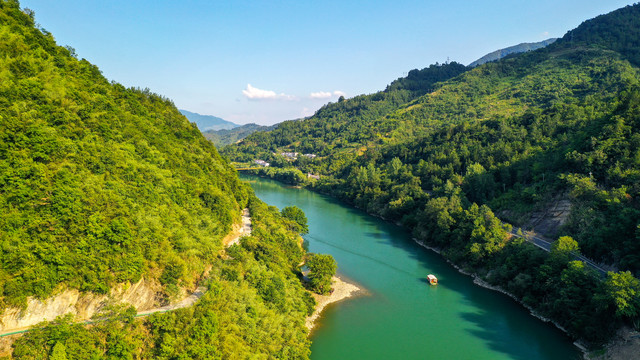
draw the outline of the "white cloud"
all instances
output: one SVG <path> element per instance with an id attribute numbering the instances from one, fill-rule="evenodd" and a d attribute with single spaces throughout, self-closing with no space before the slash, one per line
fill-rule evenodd
<path id="1" fill-rule="evenodd" d="M 277 95 L 274 91 L 264 90 L 256 88 L 248 84 L 246 89 L 242 91 L 243 95 L 249 99 L 274 99 L 278 96 Z"/>
<path id="2" fill-rule="evenodd" d="M 295 100 L 295 96 L 284 94 L 285 93 L 277 94 L 276 92 L 269 90 L 264 90 L 254 87 L 250 84 L 248 84 L 246 89 L 242 91 L 243 95 L 247 98 L 251 100 Z"/>
<path id="3" fill-rule="evenodd" d="M 312 99 L 329 99 L 333 97 L 345 96 L 347 95 L 343 92 L 338 90 L 331 92 L 318 91 L 320 92 L 312 92 L 309 97 Z"/>
<path id="4" fill-rule="evenodd" d="M 332 93 L 330 92 L 326 92 L 321 91 L 317 92 L 314 92 L 310 94 L 310 98 L 315 99 L 327 99 L 332 97 Z"/>

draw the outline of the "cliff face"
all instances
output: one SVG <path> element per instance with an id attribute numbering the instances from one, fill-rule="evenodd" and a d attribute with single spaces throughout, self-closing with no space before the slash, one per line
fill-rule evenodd
<path id="1" fill-rule="evenodd" d="M 9 330 L 27 328 L 43 321 L 53 321 L 56 317 L 68 314 L 73 314 L 76 320 L 88 320 L 109 301 L 132 304 L 139 312 L 158 307 L 160 284 L 154 281 L 148 281 L 143 278 L 135 284 L 120 284 L 112 289 L 109 295 L 98 295 L 90 293 L 81 293 L 75 289 L 66 290 L 48 299 L 40 300 L 32 297 L 27 300 L 27 305 L 26 309 L 14 308 L 8 308 L 0 316 L 0 332 L 5 332 Z"/>

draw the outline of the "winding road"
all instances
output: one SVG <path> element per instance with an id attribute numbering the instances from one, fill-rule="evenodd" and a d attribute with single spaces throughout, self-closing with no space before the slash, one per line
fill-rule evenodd
<path id="1" fill-rule="evenodd" d="M 157 308 L 137 312 L 136 317 L 144 317 L 155 313 L 172 311 L 177 309 L 189 307 L 193 305 L 209 290 L 204 286 L 200 286 L 192 293 L 187 297 L 177 303 Z M 242 224 L 239 228 L 234 230 L 226 239 L 224 243 L 225 248 L 238 243 L 241 237 L 251 235 L 252 228 L 250 214 L 248 208 L 244 208 L 242 215 Z M 26 327 L 1 330 L 0 337 L 24 333 L 29 331 L 33 326 Z M 89 324 L 94 321 L 89 320 L 82 320 L 77 323 Z"/>
<path id="2" fill-rule="evenodd" d="M 515 227 L 511 232 L 511 236 L 521 237 L 530 242 L 539 248 L 547 252 L 551 251 L 552 242 L 550 242 L 534 235 L 519 235 L 517 230 L 522 230 L 519 228 L 514 231 Z M 579 260 L 583 262 L 588 266 L 597 271 L 601 276 L 606 277 L 607 271 L 593 261 L 589 259 L 578 253 L 573 252 L 574 260 Z"/>

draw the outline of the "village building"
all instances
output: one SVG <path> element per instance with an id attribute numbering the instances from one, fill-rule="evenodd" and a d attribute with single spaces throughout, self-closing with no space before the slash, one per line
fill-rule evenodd
<path id="1" fill-rule="evenodd" d="M 282 152 L 281 155 L 289 159 L 297 160 L 298 153 L 296 152 Z"/>

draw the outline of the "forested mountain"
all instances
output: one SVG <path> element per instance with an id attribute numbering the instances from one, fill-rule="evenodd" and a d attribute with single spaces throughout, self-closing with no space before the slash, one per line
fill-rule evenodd
<path id="1" fill-rule="evenodd" d="M 640 21 L 640 5 L 632 5 L 588 21 L 547 47 L 469 69 L 455 63 L 432 66 L 421 71 L 428 76 L 416 78 L 417 73 L 395 81 L 384 91 L 328 104 L 308 120 L 282 123 L 274 132 L 252 134 L 239 144 L 222 149 L 224 154 L 238 163 L 261 159 L 272 163 L 258 173 L 309 186 L 411 228 L 416 238 L 441 249 L 444 256 L 491 283 L 502 287 L 542 314 L 555 320 L 574 336 L 592 345 L 606 341 L 621 324 L 637 325 L 640 318 L 640 282 L 631 274 L 640 275 L 640 157 L 638 60 Z M 507 233 L 510 227 L 497 219 L 494 210 L 518 226 L 534 211 L 543 211 L 557 198 L 570 203 L 571 212 L 550 255 Z M 579 261 L 574 261 L 570 252 L 578 250 L 590 257 L 623 270 L 603 278 Z M 277 155 L 284 151 L 316 154 L 315 159 L 300 156 L 294 161 Z M 320 175 L 320 179 L 307 178 L 306 173 Z"/>
<path id="2" fill-rule="evenodd" d="M 236 171 L 221 158 L 213 145 L 178 111 L 171 101 L 147 90 L 128 88 L 104 78 L 98 68 L 84 59 L 78 60 L 72 50 L 57 46 L 51 33 L 35 27 L 33 11 L 22 11 L 16 0 L 1 0 L 0 5 L 0 254 L 0 310 L 25 306 L 28 297 L 44 299 L 67 289 L 104 294 L 117 284 L 131 284 L 143 277 L 160 283 L 159 303 L 175 295 L 179 288 L 193 288 L 207 280 L 210 290 L 195 307 L 155 316 L 143 321 L 133 321 L 134 309 L 106 308 L 92 327 L 76 324 L 69 317 L 25 335 L 15 343 L 13 357 L 27 359 L 168 358 L 308 358 L 309 350 L 304 319 L 313 307 L 313 298 L 302 288 L 297 267 L 304 255 L 298 234 L 289 230 L 291 222 L 253 196 L 250 188 L 238 179 Z M 240 219 L 241 209 L 250 207 L 254 234 L 227 250 L 231 258 L 221 259 L 222 239 Z"/>
<path id="3" fill-rule="evenodd" d="M 479 59 L 473 62 L 468 65 L 470 67 L 475 67 L 489 62 L 498 60 L 512 54 L 517 54 L 530 51 L 539 49 L 547 46 L 551 44 L 557 40 L 557 38 L 551 38 L 539 42 L 531 43 L 523 43 L 494 51 L 485 55 Z"/>
<path id="4" fill-rule="evenodd" d="M 245 238 L 239 245 L 228 248 L 229 259 L 213 261 L 208 284 L 209 290 L 194 306 L 165 313 L 157 313 L 140 321 L 134 320 L 135 309 L 121 306 L 108 307 L 96 316 L 98 320 L 91 326 L 75 323 L 68 316 L 44 325 L 25 334 L 14 342 L 12 358 L 21 359 L 243 359 L 251 358 L 309 359 L 309 342 L 304 318 L 312 312 L 315 301 L 301 286 L 299 278 L 294 271 L 301 260 L 303 252 L 299 245 L 299 235 L 286 229 L 292 225 L 275 210 L 251 195 L 248 204 L 252 218 L 252 236 Z"/>
<path id="5" fill-rule="evenodd" d="M 251 124 L 246 124 L 232 129 L 212 130 L 203 131 L 203 135 L 217 147 L 220 147 L 232 144 L 245 138 L 255 132 L 269 131 L 275 129 L 278 125 L 266 126 L 258 125 L 253 123 Z"/>
<path id="6" fill-rule="evenodd" d="M 640 66 L 640 7 L 636 4 L 633 6 L 628 6 L 606 15 L 601 15 L 589 21 L 584 22 L 577 28 L 568 32 L 562 39 L 558 45 L 562 44 L 566 47 L 591 46 L 595 46 L 611 50 L 621 54 L 626 59 L 636 66 Z"/>
<path id="7" fill-rule="evenodd" d="M 65 48 L 56 46 L 52 36 L 33 27 L 33 19 L 18 10 L 11 1 L 2 4 L 2 59 L 0 63 L 2 79 L 0 117 L 0 208 L 3 246 L 2 271 L 4 303 L 15 305 L 23 301 L 26 296 L 48 297 L 62 282 L 81 290 L 105 292 L 116 282 L 136 281 L 144 274 L 161 273 L 165 282 L 192 281 L 220 247 L 220 239 L 230 231 L 232 222 L 247 201 L 247 192 L 238 180 L 234 171 L 223 162 L 213 146 L 202 137 L 197 129 L 181 115 L 169 100 L 145 90 L 131 89 L 107 81 L 96 67 L 85 60 L 78 60 Z"/>
<path id="8" fill-rule="evenodd" d="M 279 160 L 264 152 L 274 151 L 279 147 L 286 147 L 304 152 L 314 152 L 321 155 L 334 154 L 338 148 L 354 148 L 367 142 L 371 137 L 371 132 L 376 130 L 370 126 L 372 121 L 387 116 L 408 102 L 434 90 L 438 83 L 451 78 L 467 70 L 463 65 L 455 62 L 441 65 L 437 64 L 421 70 L 413 69 L 407 77 L 398 79 L 390 84 L 386 90 L 370 95 L 362 95 L 346 100 L 342 97 L 335 103 L 330 103 L 319 109 L 310 119 L 283 121 L 273 132 L 259 132 L 251 135 L 237 148 L 227 148 L 226 153 L 244 161 L 250 161 L 259 153 L 276 161 Z"/>
<path id="9" fill-rule="evenodd" d="M 189 121 L 194 122 L 202 132 L 213 130 L 232 129 L 241 126 L 234 123 L 215 116 L 209 115 L 203 115 L 185 110 L 179 110 Z"/>

